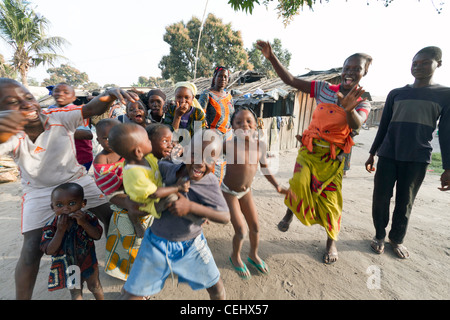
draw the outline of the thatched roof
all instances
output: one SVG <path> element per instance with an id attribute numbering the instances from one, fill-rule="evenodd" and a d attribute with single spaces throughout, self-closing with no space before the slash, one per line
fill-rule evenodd
<path id="1" fill-rule="evenodd" d="M 296 92 L 298 90 L 286 84 L 278 77 L 267 79 L 263 73 L 250 70 L 240 71 L 232 73 L 230 77 L 228 89 L 232 94 L 235 99 L 235 103 L 240 104 L 242 100 L 249 99 L 255 96 L 255 103 L 278 100 L 279 96 L 284 97 L 290 93 Z M 333 68 L 333 69 L 322 71 L 313 71 L 297 77 L 308 81 L 319 80 L 328 81 L 334 83 L 338 83 L 341 75 L 342 68 Z M 198 91 L 198 95 L 211 87 L 212 77 L 203 77 L 192 81 L 197 87 Z M 168 100 L 174 100 L 175 86 L 172 87 L 160 88 L 166 95 Z M 39 100 L 42 107 L 47 107 L 55 103 L 53 97 L 49 96 Z M 135 89 L 140 92 L 145 93 L 155 88 L 147 87 L 121 87 L 125 90 Z M 84 91 L 78 91 L 76 97 L 82 97 L 88 94 Z M 246 103 L 250 102 L 247 100 Z"/>
<path id="2" fill-rule="evenodd" d="M 298 90 L 286 84 L 279 78 L 266 78 L 264 74 L 250 70 L 245 71 L 239 71 L 231 74 L 228 88 L 232 93 L 235 98 L 252 95 L 256 92 L 261 92 L 268 93 L 276 91 L 280 93 L 285 93 L 287 94 Z M 342 68 L 335 68 L 325 71 L 311 71 L 308 73 L 297 77 L 308 81 L 319 80 L 329 81 L 340 77 Z M 212 78 L 199 78 L 192 82 L 198 87 L 198 94 L 211 87 Z M 167 99 L 174 99 L 174 87 L 160 89 L 165 92 Z"/>

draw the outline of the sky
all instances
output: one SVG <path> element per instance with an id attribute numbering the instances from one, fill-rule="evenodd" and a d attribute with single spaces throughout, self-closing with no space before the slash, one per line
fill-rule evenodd
<path id="1" fill-rule="evenodd" d="M 413 82 L 410 70 L 412 58 L 423 47 L 433 45 L 443 49 L 443 66 L 435 71 L 434 81 L 450 87 L 450 41 L 447 33 L 450 29 L 450 3 L 441 5 L 442 0 L 434 0 L 437 6 L 442 6 L 442 12 L 438 14 L 432 0 L 395 0 L 386 8 L 382 0 L 328 0 L 318 1 L 312 10 L 306 8 L 286 27 L 272 3 L 267 9 L 264 5 L 256 6 L 252 14 L 233 10 L 226 0 L 126 0 L 80 0 L 74 1 L 30 0 L 36 11 L 45 16 L 51 23 L 48 34 L 52 36 L 61 36 L 71 43 L 61 53 L 70 61 L 62 61 L 88 74 L 90 81 L 103 85 L 112 83 L 121 86 L 129 86 L 137 81 L 139 76 L 160 77 L 162 72 L 157 65 L 163 56 L 169 54 L 169 45 L 163 41 L 166 26 L 182 21 L 186 23 L 194 16 L 202 20 L 206 4 L 206 13 L 212 13 L 223 20 L 225 24 L 231 23 L 232 29 L 241 31 L 245 49 L 249 49 L 257 39 L 271 41 L 275 38 L 281 39 L 282 46 L 293 54 L 288 70 L 295 75 L 302 75 L 311 70 L 326 70 L 337 67 L 341 67 L 346 57 L 357 52 L 369 53 L 374 59 L 368 74 L 360 83 L 372 96 L 384 97 L 393 89 Z M 50 76 L 45 72 L 49 67 L 40 67 L 29 72 L 29 76 L 39 81 Z M 0 42 L 0 52 L 8 59 L 7 44 Z"/>

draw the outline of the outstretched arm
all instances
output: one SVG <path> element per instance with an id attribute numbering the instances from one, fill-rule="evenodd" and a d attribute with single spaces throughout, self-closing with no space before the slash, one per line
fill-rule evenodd
<path id="1" fill-rule="evenodd" d="M 128 92 L 123 90 L 119 88 L 114 88 L 109 90 L 103 94 L 95 98 L 85 105 L 84 105 L 82 110 L 83 114 L 83 118 L 86 119 L 96 115 L 100 115 L 106 112 L 113 105 L 114 101 L 119 100 L 122 104 L 126 104 L 126 101 L 135 102 L 139 100 L 139 98 L 137 94 L 133 92 Z"/>
<path id="2" fill-rule="evenodd" d="M 270 61 L 274 69 L 283 82 L 301 91 L 306 93 L 310 93 L 311 89 L 311 82 L 296 78 L 284 67 L 275 55 L 273 51 L 269 42 L 258 40 L 257 43 L 257 47 L 262 53 L 266 59 Z"/>

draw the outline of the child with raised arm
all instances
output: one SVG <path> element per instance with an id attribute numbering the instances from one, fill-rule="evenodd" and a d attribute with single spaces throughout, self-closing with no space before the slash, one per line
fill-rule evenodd
<path id="1" fill-rule="evenodd" d="M 203 132 L 199 131 L 194 136 L 184 153 L 185 163 L 176 164 L 170 161 L 160 161 L 160 169 L 164 182 L 169 185 L 186 177 L 191 181 L 188 192 L 179 193 L 179 199 L 169 205 L 168 209 L 163 212 L 160 219 L 155 219 L 152 225 L 147 230 L 129 277 L 123 288 L 122 299 L 138 299 L 155 294 L 162 290 L 166 279 L 173 273 L 178 275 L 178 281 L 188 283 L 193 290 L 206 289 L 211 299 L 225 299 L 225 291 L 220 274 L 202 231 L 202 226 L 184 218 L 189 214 L 193 214 L 203 219 L 222 224 L 228 223 L 230 217 L 227 204 L 220 192 L 218 181 L 212 171 L 214 164 L 222 149 L 222 141 L 219 137 L 213 140 L 203 139 Z"/>
<path id="2" fill-rule="evenodd" d="M 368 73 L 368 69 L 372 61 L 372 57 L 366 54 L 358 53 L 349 56 L 344 62 L 341 75 L 341 83 L 336 85 L 323 81 L 309 81 L 295 77 L 283 66 L 275 55 L 269 43 L 262 41 L 257 41 L 257 45 L 265 57 L 269 60 L 282 81 L 316 99 L 317 105 L 313 113 L 312 120 L 307 129 L 302 133 L 301 140 L 302 144 L 297 157 L 293 176 L 290 181 L 290 189 L 297 195 L 296 199 L 289 197 L 285 200 L 288 210 L 278 226 L 281 231 L 287 231 L 294 215 L 306 226 L 317 224 L 323 226 L 327 234 L 326 250 L 323 256 L 323 262 L 329 264 L 336 262 L 338 258 L 336 243 L 341 227 L 341 221 L 343 204 L 342 191 L 342 181 L 344 164 L 343 155 L 349 153 L 354 143 L 351 137 L 352 131 L 359 129 L 366 120 L 370 111 L 370 104 L 360 97 L 365 91 L 359 85 L 360 80 Z"/>
<path id="3" fill-rule="evenodd" d="M 265 262 L 258 256 L 259 240 L 259 228 L 258 215 L 251 191 L 251 186 L 257 171 L 259 165 L 260 165 L 266 178 L 276 189 L 278 193 L 287 195 L 288 191 L 280 186 L 268 169 L 266 154 L 266 147 L 265 143 L 256 137 L 257 121 L 256 116 L 252 110 L 246 107 L 242 107 L 235 112 L 231 118 L 232 127 L 234 131 L 234 136 L 231 140 L 224 142 L 224 153 L 227 161 L 226 172 L 221 187 L 222 192 L 230 210 L 231 220 L 235 233 L 232 242 L 232 253 L 230 257 L 230 261 L 239 276 L 244 279 L 248 279 L 251 275 L 246 265 L 241 259 L 240 255 L 247 228 L 249 228 L 250 252 L 247 261 L 263 274 L 267 274 L 269 269 Z"/>
<path id="4" fill-rule="evenodd" d="M 67 183 L 59 186 L 54 189 L 51 195 L 51 207 L 56 216 L 43 228 L 41 244 L 41 250 L 46 254 L 52 256 L 52 261 L 51 270 L 48 282 L 48 290 L 52 291 L 68 287 L 71 294 L 72 300 L 82 300 L 82 288 L 84 281 L 97 300 L 104 300 L 103 291 L 99 278 L 98 262 L 96 256 L 94 240 L 100 240 L 103 230 L 99 223 L 98 219 L 88 211 L 83 210 L 86 204 L 86 199 L 84 199 L 84 191 L 81 186 L 75 183 Z M 78 266 L 80 273 L 70 274 L 75 270 L 69 270 L 74 266 Z M 72 277 L 74 277 L 75 283 L 68 283 Z"/>
<path id="5" fill-rule="evenodd" d="M 375 236 L 371 243 L 371 247 L 376 253 L 380 254 L 384 252 L 384 243 L 386 235 L 386 228 L 390 219 L 390 204 L 393 193 L 394 185 L 396 190 L 395 207 L 393 211 L 391 229 L 388 236 L 391 245 L 395 253 L 399 258 L 404 259 L 409 257 L 409 253 L 403 243 L 415 198 L 425 177 L 427 168 L 431 160 L 432 147 L 430 143 L 438 121 L 439 137 L 444 172 L 441 176 L 441 191 L 450 190 L 450 88 L 434 83 L 433 78 L 434 72 L 442 63 L 442 50 L 437 47 L 427 47 L 422 49 L 413 57 L 411 71 L 414 78 L 414 83 L 391 91 L 387 98 L 377 134 L 370 150 L 370 155 L 366 163 L 366 170 L 371 173 L 374 169 L 374 156 L 378 155 L 378 165 L 374 179 L 372 214 L 375 231 Z"/>
<path id="6" fill-rule="evenodd" d="M 138 215 L 133 212 L 129 212 L 129 217 L 134 227 L 137 236 L 141 238 L 144 236 L 145 228 L 143 224 L 147 216 L 151 216 L 155 218 L 160 218 L 161 214 L 161 210 L 159 206 L 163 208 L 166 204 L 164 200 L 158 205 L 161 198 L 165 198 L 180 191 L 186 191 L 189 187 L 189 181 L 185 180 L 178 181 L 172 186 L 164 187 L 162 181 L 158 166 L 158 160 L 152 153 L 152 144 L 144 127 L 134 123 L 123 123 L 112 128 L 108 136 L 109 144 L 112 150 L 125 159 L 125 165 L 123 171 L 123 184 L 125 192 L 132 201 L 144 204 L 140 209 L 142 213 Z"/>

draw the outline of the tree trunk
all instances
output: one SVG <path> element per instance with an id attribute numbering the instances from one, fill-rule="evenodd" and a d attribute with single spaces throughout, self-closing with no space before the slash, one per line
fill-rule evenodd
<path id="1" fill-rule="evenodd" d="M 30 87 L 28 86 L 27 71 L 22 69 L 20 70 L 21 80 L 21 81 L 24 87 L 25 86 L 26 88 Z"/>

